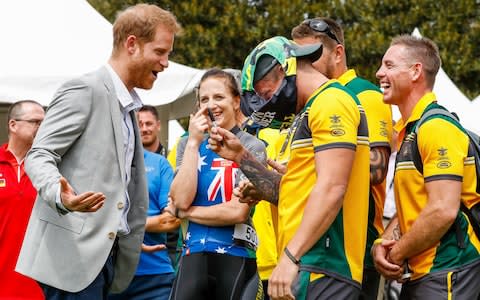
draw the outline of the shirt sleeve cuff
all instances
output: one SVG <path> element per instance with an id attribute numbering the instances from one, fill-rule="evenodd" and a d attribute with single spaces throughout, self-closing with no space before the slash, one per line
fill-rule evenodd
<path id="1" fill-rule="evenodd" d="M 60 197 L 61 190 L 61 186 L 60 184 L 56 194 L 56 200 L 55 198 L 56 203 L 56 207 L 58 212 L 63 215 L 68 214 L 66 213 L 72 212 L 64 206 L 61 200 L 61 195 Z"/>

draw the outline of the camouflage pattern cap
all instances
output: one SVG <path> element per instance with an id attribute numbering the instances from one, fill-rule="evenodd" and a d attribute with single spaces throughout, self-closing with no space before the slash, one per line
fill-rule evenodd
<path id="1" fill-rule="evenodd" d="M 284 37 L 280 36 L 276 36 L 262 42 L 254 48 L 245 60 L 242 72 L 242 90 L 247 91 L 253 91 L 254 82 L 262 78 L 278 63 L 282 66 L 285 71 L 287 77 L 289 76 L 296 75 L 296 57 L 308 56 L 316 52 L 322 47 L 321 43 L 304 46 L 300 46 Z"/>

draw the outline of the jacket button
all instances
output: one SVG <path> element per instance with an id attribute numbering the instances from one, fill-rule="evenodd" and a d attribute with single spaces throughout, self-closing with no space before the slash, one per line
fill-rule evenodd
<path id="1" fill-rule="evenodd" d="M 122 202 L 118 202 L 117 205 L 118 210 L 119 209 L 123 209 L 124 207 L 124 203 Z"/>
<path id="2" fill-rule="evenodd" d="M 109 232 L 108 234 L 108 238 L 112 240 L 115 239 L 115 233 L 113 232 Z"/>

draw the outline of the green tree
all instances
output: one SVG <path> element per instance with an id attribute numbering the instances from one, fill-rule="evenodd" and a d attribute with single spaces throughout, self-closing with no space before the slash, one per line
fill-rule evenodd
<path id="1" fill-rule="evenodd" d="M 173 12 L 184 28 L 184 34 L 176 40 L 173 61 L 199 68 L 222 67 L 241 68 L 245 57 L 258 42 L 275 35 L 290 36 L 291 28 L 304 19 L 319 16 L 328 16 L 340 22 L 344 26 L 349 65 L 359 70 L 360 74 L 376 83 L 375 73 L 392 37 L 399 34 L 410 34 L 417 26 L 423 35 L 433 40 L 439 45 L 444 69 L 461 90 L 470 98 L 476 97 L 480 92 L 480 23 L 480 0 L 404 0 L 400 1 L 386 0 L 326 0 L 322 1 L 282 0 L 194 0 L 190 1 L 158 0 L 153 2 Z M 87 0 L 109 20 L 113 21 L 118 10 L 141 1 L 133 0 Z"/>

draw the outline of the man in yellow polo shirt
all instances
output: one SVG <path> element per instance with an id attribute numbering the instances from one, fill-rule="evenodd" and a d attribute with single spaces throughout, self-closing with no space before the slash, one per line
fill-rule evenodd
<path id="1" fill-rule="evenodd" d="M 262 194 L 262 198 L 279 204 L 279 221 L 283 232 L 292 237 L 279 255 L 279 261 L 270 278 L 268 292 L 272 299 L 357 299 L 360 294 L 368 216 L 369 156 L 368 129 L 364 112 L 356 96 L 337 81 L 326 78 L 311 65 L 321 54 L 321 44 L 301 47 L 283 37 L 274 37 L 259 44 L 246 59 L 242 74 L 242 89 L 253 109 L 253 118 L 265 123 L 287 124 L 291 113 L 297 114 L 290 128 L 289 140 L 290 150 L 286 173 L 282 177 L 261 167 L 228 131 L 218 128 L 211 128 L 210 147 L 222 156 L 235 161 L 244 173 Z"/>
<path id="2" fill-rule="evenodd" d="M 317 70 L 329 78 L 334 78 L 355 93 L 365 110 L 369 130 L 370 152 L 370 184 L 369 207 L 369 216 L 363 278 L 361 299 L 377 300 L 380 277 L 374 266 L 370 251 L 374 241 L 383 233 L 383 210 L 385 201 L 386 189 L 385 179 L 387 173 L 392 132 L 392 118 L 390 105 L 384 103 L 382 94 L 379 88 L 370 82 L 358 76 L 353 68 L 348 70 L 344 36 L 341 26 L 336 22 L 329 18 L 318 17 L 313 19 L 307 19 L 292 29 L 291 35 L 295 42 L 301 45 L 306 45 L 321 42 L 323 46 L 322 57 L 312 64 Z"/>
<path id="3" fill-rule="evenodd" d="M 404 280 L 400 299 L 478 299 L 480 292 L 478 277 L 480 270 L 480 244 L 466 216 L 460 209 L 460 202 L 468 203 L 480 201 L 480 196 L 476 191 L 477 181 L 475 167 L 468 150 L 469 140 L 460 124 L 454 119 L 438 115 L 428 119 L 418 128 L 418 133 L 415 138 L 415 130 L 418 121 L 425 112 L 433 108 L 440 107 L 432 91 L 436 75 L 440 67 L 441 62 L 437 46 L 428 39 L 403 35 L 393 39 L 382 60 L 382 64 L 377 73 L 386 103 L 397 105 L 403 118 L 394 126 L 402 142 L 397 157 L 394 183 L 396 203 L 398 214 L 387 227 L 381 239 L 377 240 L 372 250 L 376 267 L 387 278 Z M 415 139 L 424 170 L 418 170 L 414 162 L 412 143 Z M 402 274 L 408 266 L 410 276 L 402 278 Z"/>

